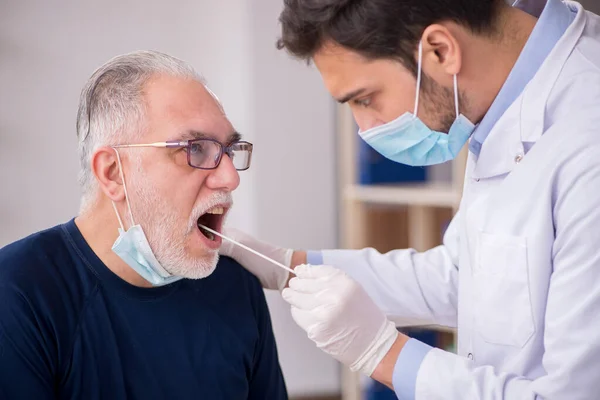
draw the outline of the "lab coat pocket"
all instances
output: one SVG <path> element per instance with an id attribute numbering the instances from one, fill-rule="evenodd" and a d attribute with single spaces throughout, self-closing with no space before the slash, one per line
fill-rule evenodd
<path id="1" fill-rule="evenodd" d="M 525 237 L 499 235 L 480 232 L 478 244 L 478 258 L 474 274 L 475 294 L 475 314 L 477 330 L 483 339 L 490 344 L 506 345 L 520 347 L 524 346 L 535 331 L 531 304 L 527 255 L 527 242 Z"/>

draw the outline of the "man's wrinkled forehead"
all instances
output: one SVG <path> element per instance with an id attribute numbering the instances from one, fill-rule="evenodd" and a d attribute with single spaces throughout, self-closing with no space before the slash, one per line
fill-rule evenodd
<path id="1" fill-rule="evenodd" d="M 149 83 L 146 91 L 147 111 L 146 115 L 149 125 L 149 133 L 154 136 L 156 140 L 165 140 L 165 136 L 169 136 L 169 140 L 175 140 L 184 133 L 188 132 L 187 137 L 191 136 L 193 132 L 202 133 L 203 137 L 209 134 L 211 138 L 224 141 L 235 132 L 225 114 L 222 106 L 216 95 L 202 82 L 166 76 L 160 76 Z"/>

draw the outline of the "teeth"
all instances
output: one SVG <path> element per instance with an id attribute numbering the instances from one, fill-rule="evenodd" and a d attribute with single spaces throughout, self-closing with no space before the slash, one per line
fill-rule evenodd
<path id="1" fill-rule="evenodd" d="M 211 214 L 220 215 L 224 213 L 224 208 L 222 207 L 215 207 L 207 211 L 208 214 Z"/>

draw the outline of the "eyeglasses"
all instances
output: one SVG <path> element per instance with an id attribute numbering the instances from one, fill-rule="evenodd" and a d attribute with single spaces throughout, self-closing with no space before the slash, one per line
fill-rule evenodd
<path id="1" fill-rule="evenodd" d="M 235 168 L 239 171 L 247 170 L 250 166 L 253 144 L 245 141 L 236 141 L 227 146 L 214 139 L 204 138 L 185 141 L 176 141 L 158 142 L 146 144 L 138 144 L 116 145 L 111 147 L 118 148 L 135 148 L 144 147 L 167 148 L 185 148 L 187 152 L 187 157 L 188 163 L 191 167 L 199 169 L 208 170 L 216 169 L 220 164 L 223 154 L 227 154 L 232 161 Z"/>

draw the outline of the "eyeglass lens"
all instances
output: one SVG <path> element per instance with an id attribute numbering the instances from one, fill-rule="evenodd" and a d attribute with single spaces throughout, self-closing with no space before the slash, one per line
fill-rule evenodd
<path id="1" fill-rule="evenodd" d="M 199 140 L 190 144 L 189 153 L 189 162 L 194 167 L 206 169 L 216 168 L 220 161 L 222 145 L 220 143 L 210 140 Z M 252 145 L 244 142 L 238 142 L 231 145 L 227 150 L 227 154 L 231 159 L 236 170 L 244 170 L 249 168 L 252 150 Z"/>

